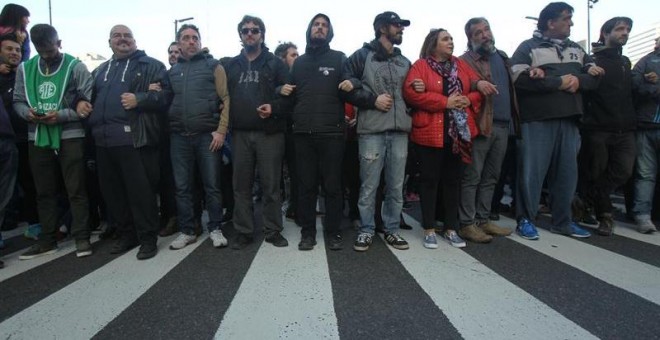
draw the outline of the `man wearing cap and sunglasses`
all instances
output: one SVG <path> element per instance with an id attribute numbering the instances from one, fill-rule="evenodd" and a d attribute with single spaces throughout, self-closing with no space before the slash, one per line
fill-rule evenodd
<path id="1" fill-rule="evenodd" d="M 410 25 L 410 21 L 401 19 L 395 12 L 385 12 L 376 16 L 373 25 L 376 38 L 352 54 L 344 64 L 344 77 L 348 80 L 341 84 L 344 91 L 349 91 L 347 100 L 359 108 L 357 129 L 359 148 L 361 185 L 358 206 L 362 222 L 354 246 L 355 251 L 366 251 L 370 246 L 375 229 L 374 215 L 377 189 L 379 185 L 382 171 L 385 170 L 385 192 L 384 206 L 382 211 L 386 242 L 396 249 L 408 249 L 408 243 L 398 234 L 403 201 L 402 192 L 408 146 L 408 134 L 411 129 L 411 118 L 402 96 L 402 86 L 411 64 L 395 46 L 401 44 L 404 28 Z"/>

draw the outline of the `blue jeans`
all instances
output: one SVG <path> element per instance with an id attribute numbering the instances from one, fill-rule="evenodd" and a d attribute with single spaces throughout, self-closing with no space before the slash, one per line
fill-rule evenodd
<path id="1" fill-rule="evenodd" d="M 177 218 L 181 232 L 190 235 L 194 234 L 193 228 L 194 214 L 193 193 L 194 179 L 196 175 L 200 175 L 204 189 L 206 206 L 209 217 L 208 232 L 221 228 L 222 210 L 220 187 L 220 175 L 221 153 L 208 150 L 213 137 L 211 133 L 205 133 L 187 136 L 173 133 L 170 139 L 170 148 L 173 172 L 175 181 L 176 191 Z M 199 173 L 195 174 L 196 167 Z"/>
<path id="2" fill-rule="evenodd" d="M 634 195 L 632 211 L 635 216 L 639 216 L 645 218 L 651 218 L 652 205 L 656 181 L 656 176 L 658 169 L 658 160 L 660 153 L 660 128 L 653 130 L 640 130 L 636 132 L 637 157 L 634 173 Z"/>
<path id="3" fill-rule="evenodd" d="M 375 228 L 374 218 L 376 199 L 376 192 L 380 183 L 381 173 L 384 169 L 385 184 L 382 217 L 386 233 L 397 233 L 399 229 L 400 219 L 403 203 L 403 186 L 408 148 L 408 134 L 404 132 L 385 132 L 376 134 L 363 134 L 358 136 L 360 167 L 360 175 L 361 183 L 358 204 L 362 225 L 360 229 L 360 233 L 374 234 Z"/>
<path id="4" fill-rule="evenodd" d="M 552 224 L 557 230 L 570 231 L 571 215 L 571 204 L 576 189 L 578 176 L 577 157 L 580 144 L 580 136 L 575 120 L 570 118 L 521 123 L 521 138 L 518 142 L 518 179 L 516 203 L 516 213 L 518 219 L 523 218 L 533 222 L 536 217 L 543 183 L 547 176 L 550 206 L 552 213 Z"/>

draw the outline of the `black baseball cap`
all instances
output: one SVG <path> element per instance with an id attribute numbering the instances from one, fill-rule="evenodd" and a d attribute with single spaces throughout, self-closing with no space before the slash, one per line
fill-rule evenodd
<path id="1" fill-rule="evenodd" d="M 400 18 L 400 17 L 396 12 L 387 11 L 377 15 L 374 20 L 373 27 L 374 25 L 374 30 L 378 30 L 381 25 L 386 24 L 398 24 L 402 26 L 406 27 L 410 25 L 410 20 L 405 20 Z"/>

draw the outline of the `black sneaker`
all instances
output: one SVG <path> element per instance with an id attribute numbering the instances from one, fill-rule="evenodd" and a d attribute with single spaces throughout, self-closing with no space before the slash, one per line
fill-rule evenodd
<path id="1" fill-rule="evenodd" d="M 336 234 L 332 236 L 329 236 L 327 243 L 328 243 L 328 248 L 331 250 L 339 250 L 343 249 L 343 238 L 340 234 Z"/>
<path id="2" fill-rule="evenodd" d="M 389 245 L 396 249 L 402 250 L 409 249 L 409 245 L 407 241 L 406 241 L 397 233 L 391 233 L 385 235 L 385 239 Z"/>
<path id="3" fill-rule="evenodd" d="M 125 252 L 134 248 L 139 244 L 137 240 L 130 238 L 120 238 L 113 246 L 110 251 L 110 254 L 120 254 Z"/>
<path id="4" fill-rule="evenodd" d="M 232 243 L 232 249 L 239 250 L 243 249 L 253 242 L 255 240 L 250 235 L 241 233 L 237 233 L 239 234 L 237 235 Z"/>
<path id="5" fill-rule="evenodd" d="M 0 261 L 0 269 L 4 268 L 4 262 L 2 261 Z"/>
<path id="6" fill-rule="evenodd" d="M 151 243 L 146 243 L 141 245 L 138 252 L 136 256 L 138 260 L 145 260 L 151 258 L 153 258 L 157 253 L 157 246 L 155 242 L 149 242 Z"/>
<path id="7" fill-rule="evenodd" d="M 84 257 L 92 255 L 93 251 L 92 252 L 92 247 L 90 241 L 87 239 L 83 239 L 79 240 L 76 240 L 76 256 L 80 258 L 80 257 Z"/>
<path id="8" fill-rule="evenodd" d="M 42 256 L 51 254 L 55 253 L 58 249 L 56 245 L 48 246 L 41 246 L 37 244 L 29 248 L 29 250 L 19 256 L 19 260 L 27 260 Z"/>
<path id="9" fill-rule="evenodd" d="M 367 233 L 359 233 L 353 247 L 354 250 L 357 251 L 363 252 L 368 250 L 370 245 L 372 244 L 372 238 L 373 236 Z"/>
<path id="10" fill-rule="evenodd" d="M 314 246 L 317 244 L 316 239 L 310 236 L 304 236 L 298 245 L 298 249 L 302 251 L 313 250 Z"/>
<path id="11" fill-rule="evenodd" d="M 265 241 L 272 244 L 276 247 L 287 247 L 288 245 L 288 241 L 278 232 L 276 232 L 271 235 L 265 238 Z"/>

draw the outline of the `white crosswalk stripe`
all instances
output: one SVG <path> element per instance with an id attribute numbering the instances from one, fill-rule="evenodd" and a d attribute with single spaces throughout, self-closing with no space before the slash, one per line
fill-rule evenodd
<path id="1" fill-rule="evenodd" d="M 334 310 L 332 293 L 323 237 L 323 232 L 318 232 L 317 243 L 314 250 L 305 252 L 298 251 L 297 242 L 300 237 L 300 229 L 291 223 L 286 223 L 283 235 L 291 244 L 285 248 L 277 248 L 265 241 L 261 246 L 215 336 L 218 339 L 265 339 L 277 334 L 285 338 L 320 338 L 329 339 L 338 338 L 337 321 Z"/>

